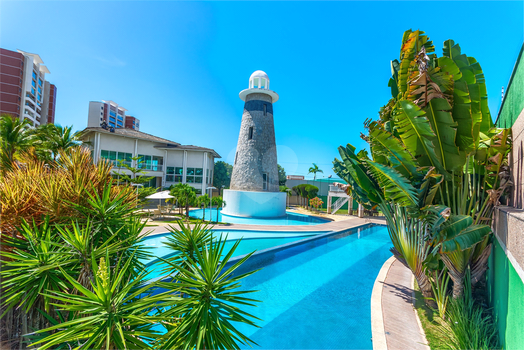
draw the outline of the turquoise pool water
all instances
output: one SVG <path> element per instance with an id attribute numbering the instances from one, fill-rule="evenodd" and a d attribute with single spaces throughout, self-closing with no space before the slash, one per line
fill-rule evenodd
<path id="1" fill-rule="evenodd" d="M 270 258 L 260 258 L 260 264 L 250 264 L 249 269 L 263 267 L 263 269 L 243 280 L 242 289 L 259 290 L 250 297 L 263 301 L 256 307 L 249 307 L 245 310 L 262 319 L 258 324 L 260 329 L 242 324 L 238 324 L 239 329 L 260 345 L 261 349 L 372 349 L 371 334 L 370 300 L 373 284 L 382 265 L 391 255 L 388 249 L 391 245 L 387 228 L 380 226 L 369 226 L 309 242 L 274 253 Z"/>
<path id="2" fill-rule="evenodd" d="M 289 213 L 288 211 L 286 216 L 281 218 L 267 219 L 269 218 L 251 218 L 223 215 L 219 209 L 218 214 L 218 221 L 237 224 L 260 225 L 316 225 L 328 222 L 330 221 L 328 220 L 306 215 L 295 213 Z M 196 209 L 189 212 L 190 217 L 202 219 L 204 212 L 206 220 L 209 220 L 209 215 L 211 211 L 212 220 L 216 220 L 217 216 L 217 209 Z"/>
<path id="3" fill-rule="evenodd" d="M 215 234 L 224 236 L 228 235 L 225 250 L 228 251 L 238 239 L 243 238 L 236 250 L 234 256 L 238 256 L 292 242 L 325 232 L 290 233 L 282 232 L 260 231 L 230 230 L 232 231 L 220 230 L 214 230 Z M 155 256 L 143 262 L 149 264 L 148 270 L 150 271 L 149 278 L 154 278 L 161 277 L 165 264 L 157 259 L 174 253 L 163 244 L 166 241 L 169 233 L 146 238 L 144 241 L 145 246 L 150 247 L 150 252 Z"/>

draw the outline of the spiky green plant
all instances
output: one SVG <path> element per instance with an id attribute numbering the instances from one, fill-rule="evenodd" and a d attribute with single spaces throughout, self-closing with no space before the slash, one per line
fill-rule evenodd
<path id="1" fill-rule="evenodd" d="M 133 268 L 132 259 L 123 260 L 119 259 L 114 269 L 108 264 L 110 258 L 108 253 L 105 258 L 101 258 L 98 264 L 93 258 L 92 265 L 94 276 L 91 290 L 83 286 L 64 270 L 60 269 L 64 278 L 73 286 L 78 293 L 51 291 L 47 291 L 44 295 L 55 300 L 52 304 L 63 313 L 71 312 L 76 314 L 74 319 L 37 331 L 37 334 L 49 334 L 31 345 L 37 345 L 43 350 L 67 343 L 74 349 L 126 349 L 130 348 L 151 349 L 151 343 L 161 335 L 160 331 L 154 329 L 154 325 L 161 321 L 158 311 L 175 305 L 181 301 L 179 297 L 172 295 L 168 292 L 153 294 L 154 284 L 145 284 L 146 273 L 142 272 L 134 279 L 127 277 L 132 275 L 128 270 Z"/>
<path id="2" fill-rule="evenodd" d="M 239 344 L 256 344 L 236 328 L 236 323 L 243 323 L 257 327 L 255 322 L 258 318 L 241 309 L 246 306 L 255 306 L 256 300 L 245 296 L 256 291 L 242 290 L 240 281 L 257 271 L 237 274 L 237 270 L 246 262 L 253 253 L 248 254 L 235 262 L 229 262 L 240 242 L 238 240 L 229 251 L 225 251 L 226 238 L 221 238 L 208 245 L 202 250 L 195 250 L 193 257 L 183 253 L 186 264 L 177 265 L 178 271 L 177 282 L 165 282 L 158 284 L 164 288 L 182 293 L 185 297 L 174 307 L 164 314 L 180 320 L 178 325 L 170 330 L 160 341 L 159 348 L 194 349 L 239 349 Z"/>

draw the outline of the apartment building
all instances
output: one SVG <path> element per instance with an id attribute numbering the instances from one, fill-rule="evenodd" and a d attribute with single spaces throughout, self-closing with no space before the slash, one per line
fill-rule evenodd
<path id="1" fill-rule="evenodd" d="M 187 183 L 196 189 L 198 193 L 206 193 L 206 188 L 212 186 L 213 179 L 214 163 L 215 158 L 221 158 L 219 154 L 212 149 L 190 145 L 185 145 L 132 129 L 116 127 L 112 128 L 88 127 L 83 132 L 83 141 L 88 141 L 87 146 L 93 151 L 93 161 L 96 163 L 102 159 L 106 159 L 113 163 L 116 171 L 132 175 L 125 167 L 120 166 L 121 162 L 133 167 L 139 167 L 146 172 L 141 176 L 154 177 L 147 186 L 167 188 L 178 183 Z M 136 162 L 131 159 L 138 156 L 141 160 Z"/>
<path id="2" fill-rule="evenodd" d="M 55 122 L 55 112 L 57 89 L 55 85 L 48 82 L 45 78 L 50 72 L 39 55 L 20 50 L 14 51 L 0 48 L 0 114 L 9 114 L 21 119 L 26 119 L 33 127 Z"/>
<path id="3" fill-rule="evenodd" d="M 126 109 L 115 102 L 110 100 L 103 100 L 100 102 L 96 101 L 92 101 L 89 103 L 88 122 L 88 127 L 100 127 L 103 123 L 107 124 L 109 128 L 127 128 L 139 131 L 139 125 L 140 121 L 138 119 L 131 116 L 126 116 Z"/>

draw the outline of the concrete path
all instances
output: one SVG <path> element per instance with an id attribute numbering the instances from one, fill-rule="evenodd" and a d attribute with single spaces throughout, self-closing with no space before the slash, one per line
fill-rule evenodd
<path id="1" fill-rule="evenodd" d="M 393 350 L 403 350 L 407 349 L 418 350 L 429 350 L 425 336 L 419 322 L 418 316 L 413 306 L 414 301 L 413 276 L 410 270 L 393 257 L 384 264 L 384 266 L 376 280 L 372 296 L 372 316 L 373 350 L 380 350 L 384 349 Z"/>
<path id="2" fill-rule="evenodd" d="M 298 225 L 294 226 L 290 225 L 285 226 L 273 225 L 248 225 L 244 224 L 214 225 L 214 229 L 227 230 L 232 230 L 269 231 L 292 232 L 320 232 L 341 231 L 368 223 L 385 224 L 385 220 L 377 217 L 369 218 L 349 217 L 345 220 L 328 222 L 323 224 L 313 225 Z M 172 225 L 176 227 L 176 224 L 161 224 L 159 226 L 151 227 L 147 227 L 143 230 L 143 234 L 154 235 L 168 232 L 167 225 Z"/>

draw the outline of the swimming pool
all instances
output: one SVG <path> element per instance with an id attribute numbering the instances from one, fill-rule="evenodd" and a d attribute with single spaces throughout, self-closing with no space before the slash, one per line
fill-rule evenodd
<path id="1" fill-rule="evenodd" d="M 220 209 L 218 215 L 218 221 L 237 224 L 258 225 L 317 225 L 331 221 L 329 220 L 302 214 L 286 212 L 286 216 L 279 218 L 252 218 L 223 215 Z M 217 208 L 213 209 L 201 209 L 191 210 L 188 214 L 192 217 L 202 219 L 204 212 L 206 220 L 209 220 L 210 211 L 212 216 L 212 220 L 216 220 L 217 216 Z"/>
<path id="2" fill-rule="evenodd" d="M 248 290 L 259 290 L 251 296 L 262 301 L 255 307 L 246 307 L 245 311 L 263 319 L 257 323 L 261 328 L 257 328 L 243 324 L 236 325 L 241 331 L 265 349 L 372 349 L 370 304 L 371 294 L 375 279 L 382 265 L 391 255 L 389 249 L 391 245 L 386 226 L 368 226 L 332 235 L 309 239 L 307 243 L 302 243 L 274 252 L 264 252 L 251 258 L 245 269 L 264 268 L 256 273 L 242 280 L 242 288 Z"/>
<path id="3" fill-rule="evenodd" d="M 228 239 L 224 251 L 228 251 L 238 239 L 243 238 L 235 252 L 235 256 L 238 256 L 265 249 L 296 241 L 315 235 L 318 235 L 327 232 L 303 232 L 299 233 L 289 232 L 257 231 L 235 230 L 213 230 L 216 236 L 221 235 L 225 238 L 226 234 Z M 164 234 L 147 237 L 144 241 L 145 246 L 151 248 L 149 252 L 155 256 L 142 261 L 148 265 L 148 270 L 150 271 L 149 278 L 157 278 L 162 276 L 162 271 L 165 265 L 157 258 L 166 257 L 174 252 L 164 245 L 167 240 L 169 233 Z"/>

